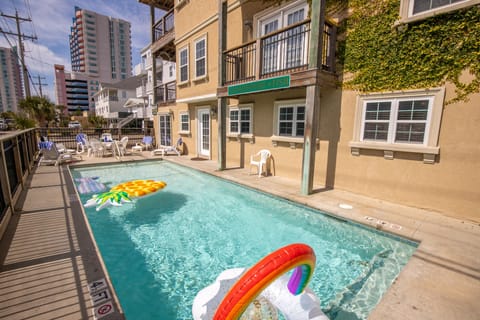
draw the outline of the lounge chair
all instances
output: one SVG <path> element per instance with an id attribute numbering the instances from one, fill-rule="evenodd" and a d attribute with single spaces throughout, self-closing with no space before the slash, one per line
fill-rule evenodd
<path id="1" fill-rule="evenodd" d="M 79 133 L 76 137 L 77 147 L 77 153 L 84 153 L 88 148 L 88 140 L 87 135 L 83 133 Z"/>
<path id="2" fill-rule="evenodd" d="M 56 144 L 50 141 L 47 141 L 39 143 L 39 147 L 41 155 L 38 165 L 45 164 L 53 164 L 56 166 L 63 163 L 78 160 L 82 160 L 82 158 L 69 153 L 60 153 L 57 148 Z"/>
<path id="3" fill-rule="evenodd" d="M 169 146 L 161 146 L 161 147 L 156 149 L 151 152 L 152 156 L 155 155 L 160 154 L 163 156 L 169 152 L 172 152 L 178 155 L 179 156 L 181 155 L 180 151 L 178 149 L 181 145 L 182 147 L 183 141 L 181 137 L 180 137 L 175 145 Z"/>
<path id="4" fill-rule="evenodd" d="M 255 155 L 251 155 L 250 160 L 250 173 L 253 166 L 257 167 L 258 177 L 261 177 L 263 172 L 263 168 L 265 168 L 265 172 L 266 176 L 268 174 L 267 169 L 267 162 L 271 156 L 271 152 L 269 150 L 263 149 L 256 154 Z"/>
<path id="5" fill-rule="evenodd" d="M 132 151 L 139 151 L 148 150 L 152 148 L 153 148 L 153 137 L 151 136 L 144 136 L 141 143 L 136 143 L 136 145 L 132 147 Z"/>

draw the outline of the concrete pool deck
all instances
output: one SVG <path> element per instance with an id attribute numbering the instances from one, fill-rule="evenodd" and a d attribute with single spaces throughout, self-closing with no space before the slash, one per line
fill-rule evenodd
<path id="1" fill-rule="evenodd" d="M 458 220 L 436 212 L 394 204 L 338 190 L 325 190 L 316 185 L 317 192 L 306 197 L 299 194 L 300 183 L 279 176 L 259 177 L 249 174 L 248 168 L 242 168 L 217 171 L 217 163 L 213 161 L 192 161 L 190 156 L 166 156 L 164 161 L 171 161 L 328 212 L 338 217 L 348 219 L 421 242 L 419 247 L 381 301 L 370 315 L 369 319 L 453 319 L 476 320 L 480 318 L 480 223 Z M 93 312 L 103 305 L 112 305 L 114 311 L 101 319 L 123 319 L 122 312 L 91 236 L 73 185 L 67 167 L 41 166 L 35 169 L 27 184 L 26 189 L 18 206 L 19 212 L 14 215 L 6 232 L 0 243 L 0 318 L 17 319 L 94 319 Z M 87 284 L 105 278 L 109 292 L 114 297 L 104 302 L 98 295 L 99 290 L 90 295 Z M 111 158 L 84 158 L 80 165 L 117 161 Z M 123 161 L 151 159 L 150 152 L 144 152 L 125 157 Z M 93 307 L 92 297 L 100 302 Z"/>

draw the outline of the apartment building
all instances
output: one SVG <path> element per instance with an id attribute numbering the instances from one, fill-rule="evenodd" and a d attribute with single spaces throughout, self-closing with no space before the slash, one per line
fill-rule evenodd
<path id="1" fill-rule="evenodd" d="M 65 72 L 64 65 L 54 65 L 55 75 L 54 84 L 57 104 L 62 105 L 67 107 L 66 111 L 72 112 L 79 111 L 89 111 L 92 103 L 89 93 L 89 85 L 88 87 L 89 78 L 84 73 L 78 72 Z M 92 94 L 97 90 L 91 90 Z"/>
<path id="2" fill-rule="evenodd" d="M 137 77 L 128 77 L 130 78 L 112 83 L 101 83 L 99 91 L 94 94 L 95 108 L 95 115 L 104 117 L 110 123 L 117 123 L 118 119 L 128 117 L 129 112 L 131 119 L 139 117 L 136 113 L 134 115 L 126 104 L 129 99 L 135 98 L 136 94 L 136 89 L 141 82 L 141 78 Z"/>
<path id="3" fill-rule="evenodd" d="M 0 48 L 0 112 L 5 112 L 9 111 L 16 112 L 17 110 L 19 101 L 24 98 L 22 87 L 22 80 L 20 70 L 20 65 L 18 61 L 18 56 L 16 52 L 16 47 L 11 48 Z"/>
<path id="4" fill-rule="evenodd" d="M 154 86 L 153 77 L 153 60 L 149 43 L 141 52 L 141 61 L 134 69 L 134 76 L 141 78 L 141 86 L 136 88 L 136 100 L 131 100 L 129 105 L 133 106 L 137 105 L 136 110 L 137 114 L 142 115 L 143 118 L 153 120 L 153 110 L 157 111 L 156 105 L 154 103 L 154 94 L 157 98 L 157 101 L 163 103 L 168 101 L 173 102 L 175 101 L 176 84 L 175 80 L 176 76 L 175 62 L 168 61 L 158 58 L 156 60 L 156 83 Z"/>
<path id="5" fill-rule="evenodd" d="M 131 74 L 132 70 L 131 45 L 131 27 L 130 22 L 120 19 L 107 16 L 88 10 L 79 7 L 75 7 L 75 14 L 71 28 L 69 37 L 72 71 L 84 74 L 87 80 L 90 102 L 90 110 L 95 109 L 92 100 L 93 95 L 99 90 L 99 83 L 103 82 L 110 83 L 116 82 L 128 78 Z"/>
<path id="6" fill-rule="evenodd" d="M 444 78 L 431 85 L 421 81 L 410 85 L 393 89 L 360 89 L 345 85 L 359 73 L 345 71 L 338 56 L 356 48 L 346 34 L 338 35 L 340 25 L 356 11 L 374 13 L 393 9 L 396 21 L 387 26 L 401 36 L 422 23 L 435 24 L 436 19 L 463 19 L 463 14 L 477 16 L 479 0 L 439 2 L 416 0 L 383 1 L 377 9 L 354 8 L 346 1 L 329 2 L 333 8 L 328 9 L 324 0 L 260 1 L 238 1 L 139 0 L 151 7 L 152 35 L 152 55 L 176 60 L 176 101 L 165 104 L 157 103 L 157 113 L 155 119 L 156 141 L 167 145 L 182 136 L 185 154 L 193 158 L 200 157 L 217 161 L 219 170 L 234 167 L 249 167 L 249 156 L 264 148 L 272 151 L 271 173 L 297 180 L 300 186 L 298 192 L 306 195 L 331 188 L 345 190 L 383 200 L 436 210 L 458 218 L 479 221 L 477 206 L 480 195 L 476 187 L 480 182 L 477 158 L 480 154 L 478 127 L 480 95 L 477 90 L 471 91 L 467 99 L 454 99 L 459 87 Z M 388 51 L 378 54 L 366 50 L 357 52 L 358 65 L 374 56 L 373 64 L 385 68 L 402 58 L 397 56 L 387 62 Z M 465 69 L 460 78 L 467 84 L 475 80 L 475 74 Z M 403 75 L 390 72 L 383 81 L 387 82 Z M 154 8 L 164 10 L 166 14 L 157 19 Z M 387 42 L 379 51 L 390 46 Z M 412 67 L 417 63 L 407 62 Z M 374 37 L 369 41 L 380 41 Z"/>

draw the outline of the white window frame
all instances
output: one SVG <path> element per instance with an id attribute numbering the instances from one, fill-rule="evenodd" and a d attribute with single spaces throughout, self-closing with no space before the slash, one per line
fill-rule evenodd
<path id="1" fill-rule="evenodd" d="M 401 143 L 427 146 L 431 114 L 433 105 L 433 96 L 426 96 L 424 97 L 416 97 L 394 98 L 367 100 L 363 100 L 362 113 L 362 124 L 360 141 L 365 142 L 373 141 L 377 142 L 382 140 L 366 139 L 364 136 L 366 123 L 388 123 L 388 131 L 385 143 L 394 144 L 401 144 Z M 422 100 L 428 100 L 428 105 L 427 116 L 425 120 L 398 120 L 397 117 L 399 110 L 399 104 L 403 101 L 419 101 Z M 422 143 L 408 142 L 396 142 L 396 134 L 398 125 L 403 123 L 416 123 L 425 124 L 424 138 Z M 368 103 L 377 103 L 380 102 L 390 102 L 389 119 L 377 120 L 366 120 L 366 108 Z"/>
<path id="2" fill-rule="evenodd" d="M 308 3 L 304 0 L 300 0 L 280 7 L 272 7 L 253 16 L 255 29 L 254 31 L 258 38 L 264 36 L 263 31 L 263 26 L 276 20 L 278 21 L 278 27 L 277 31 L 287 27 L 288 20 L 288 15 L 295 11 L 303 9 L 305 13 L 304 20 L 307 19 L 308 13 Z M 262 63 L 265 63 L 264 59 L 270 56 L 274 59 L 267 62 L 262 68 L 262 73 L 270 73 L 287 68 L 287 63 L 293 62 L 286 59 L 288 51 L 287 43 L 282 43 L 285 41 L 281 41 L 275 45 L 270 43 L 269 49 L 264 49 L 264 52 L 262 56 Z M 308 43 L 308 37 L 304 35 L 298 35 L 298 39 L 302 40 L 302 45 L 303 49 L 297 58 L 301 60 L 301 64 L 307 63 Z"/>
<path id="3" fill-rule="evenodd" d="M 179 50 L 179 55 L 178 59 L 179 63 L 179 69 L 178 67 L 179 73 L 178 77 L 179 81 L 179 84 L 183 84 L 188 82 L 189 80 L 189 48 L 187 45 Z M 187 71 L 186 72 L 187 78 L 184 80 L 183 81 L 181 77 L 182 73 L 182 68 L 186 68 Z M 186 63 L 184 64 L 182 64 L 181 58 L 182 52 L 183 52 L 186 51 Z"/>
<path id="4" fill-rule="evenodd" d="M 394 159 L 394 152 L 404 152 L 424 154 L 424 163 L 435 163 L 435 155 L 439 154 L 439 149 L 438 142 L 445 92 L 445 88 L 431 88 L 431 89 L 386 93 L 379 93 L 363 95 L 358 96 L 355 116 L 354 129 L 354 135 L 352 140 L 349 144 L 352 155 L 359 156 L 362 149 L 366 149 L 383 150 L 385 159 Z M 408 100 L 425 100 L 429 99 L 429 110 L 426 122 L 425 134 L 423 143 L 395 142 L 396 124 L 403 122 L 396 119 L 398 102 Z M 378 141 L 363 139 L 365 120 L 365 111 L 367 102 L 377 102 L 379 101 L 392 101 L 392 105 L 390 113 L 388 137 L 386 141 Z M 416 121 L 405 121 L 411 123 Z"/>
<path id="5" fill-rule="evenodd" d="M 450 12 L 480 4 L 480 0 L 466 0 L 450 4 L 435 8 L 425 11 L 413 14 L 414 2 L 417 0 L 401 0 L 400 9 L 400 20 L 396 22 L 397 25 L 425 19 L 441 14 Z"/>
<path id="6" fill-rule="evenodd" d="M 292 101 L 276 102 L 275 105 L 275 135 L 280 137 L 293 138 L 299 138 L 303 140 L 304 136 L 298 136 L 294 135 L 297 130 L 297 123 L 300 122 L 296 120 L 297 115 L 298 107 L 304 107 L 306 113 L 306 104 L 305 100 L 290 100 Z M 280 135 L 280 110 L 284 108 L 293 108 L 294 110 L 292 122 L 292 135 L 286 136 L 288 135 Z M 304 113 L 304 121 L 303 119 L 304 127 L 304 131 L 306 122 L 305 115 Z"/>
<path id="7" fill-rule="evenodd" d="M 275 101 L 274 104 L 273 129 L 274 134 L 271 136 L 271 140 L 274 147 L 277 147 L 279 142 L 285 142 L 290 144 L 290 148 L 296 149 L 297 144 L 304 144 L 304 136 L 301 137 L 297 136 L 279 136 L 279 112 L 280 108 L 284 107 L 295 106 L 300 106 L 300 105 L 305 107 L 305 117 L 304 122 L 306 128 L 306 119 L 307 107 L 305 99 L 293 99 L 291 100 L 285 100 Z M 319 139 L 316 139 L 316 143 L 319 143 Z"/>
<path id="8" fill-rule="evenodd" d="M 189 134 L 190 132 L 190 117 L 188 111 L 182 111 L 184 112 L 179 112 L 179 133 L 182 134 Z M 186 124 L 187 126 L 187 130 L 183 129 L 183 124 Z M 184 116 L 188 117 L 187 118 L 186 122 L 185 120 L 184 122 L 182 118 Z"/>
<path id="9" fill-rule="evenodd" d="M 194 73 L 195 75 L 194 80 L 199 80 L 205 78 L 207 75 L 207 59 L 208 55 L 207 53 L 208 49 L 207 42 L 207 36 L 205 35 L 201 37 L 194 41 L 194 57 L 195 55 L 194 62 Z M 197 44 L 201 42 L 204 41 L 204 56 L 202 57 L 198 57 L 197 54 Z M 197 72 L 198 72 L 197 67 L 197 62 L 202 59 L 204 60 L 204 74 L 198 75 Z"/>
<path id="10" fill-rule="evenodd" d="M 288 14 L 299 9 L 304 8 L 306 13 L 306 18 L 308 14 L 308 3 L 304 0 L 299 0 L 286 5 L 279 7 L 273 6 L 259 13 L 254 15 L 254 33 L 257 37 L 261 37 L 262 28 L 261 27 L 263 24 L 276 19 L 279 19 L 279 29 L 285 28 L 286 24 L 286 18 Z"/>
<path id="11" fill-rule="evenodd" d="M 228 127 L 227 136 L 231 137 L 244 138 L 253 138 L 253 104 L 241 104 L 229 106 L 228 111 Z M 241 133 L 241 125 L 243 121 L 241 119 L 241 110 L 248 110 L 250 115 L 248 120 L 249 126 L 249 133 Z M 238 123 L 238 132 L 231 132 L 231 124 L 233 120 L 231 120 L 231 111 L 238 111 L 238 120 L 234 120 Z"/>

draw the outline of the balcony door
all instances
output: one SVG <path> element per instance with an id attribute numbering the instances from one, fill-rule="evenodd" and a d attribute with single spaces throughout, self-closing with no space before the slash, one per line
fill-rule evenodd
<path id="1" fill-rule="evenodd" d="M 197 148 L 199 156 L 203 156 L 209 158 L 210 158 L 210 108 L 198 108 L 197 111 L 197 122 L 198 120 L 197 127 L 198 128 L 197 135 L 197 144 L 198 148 Z"/>
<path id="2" fill-rule="evenodd" d="M 308 3 L 301 3 L 290 7 L 284 8 L 264 18 L 260 18 L 259 23 L 259 37 L 267 36 L 263 41 L 262 74 L 266 74 L 275 72 L 281 70 L 293 68 L 303 65 L 307 63 L 307 45 L 308 39 L 306 39 L 305 26 L 303 25 L 269 37 L 268 34 L 295 24 L 300 22 L 306 19 L 308 11 Z"/>
<path id="3" fill-rule="evenodd" d="M 165 146 L 171 146 L 173 145 L 172 141 L 171 132 L 171 119 L 169 114 L 160 114 L 159 117 L 159 133 L 158 140 L 160 145 Z"/>

